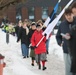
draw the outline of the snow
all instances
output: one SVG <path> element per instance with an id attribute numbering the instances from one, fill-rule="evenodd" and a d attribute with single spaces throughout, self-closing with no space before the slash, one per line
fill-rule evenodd
<path id="1" fill-rule="evenodd" d="M 18 44 L 16 41 L 17 38 L 11 35 L 10 36 L 9 41 L 10 41 L 8 45 L 6 42 L 6 33 L 4 33 L 1 29 L 0 31 L 0 53 L 5 56 L 5 57 L 4 61 L 6 62 L 6 66 L 3 70 L 3 75 L 29 75 L 27 74 L 32 75 L 64 75 L 64 69 L 65 71 L 63 56 L 63 52 L 62 47 L 58 46 L 55 38 L 55 35 L 52 35 L 50 39 L 49 50 L 49 54 L 47 56 L 47 60 L 46 65 L 47 69 L 45 71 L 41 70 L 39 70 L 37 65 L 35 62 L 35 66 L 31 66 L 31 58 L 27 58 L 23 59 L 21 53 L 20 41 Z M 56 35 L 56 30 L 55 33 Z"/>

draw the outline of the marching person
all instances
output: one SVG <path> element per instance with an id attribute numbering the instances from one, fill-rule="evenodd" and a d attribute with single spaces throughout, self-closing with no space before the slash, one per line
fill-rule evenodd
<path id="1" fill-rule="evenodd" d="M 33 47 L 35 51 L 35 55 L 36 61 L 38 64 L 38 69 L 41 69 L 41 61 L 42 63 L 42 70 L 45 70 L 46 69 L 45 65 L 46 61 L 46 37 L 44 37 L 44 38 L 38 46 L 39 47 L 36 46 L 43 36 L 42 33 L 43 31 L 41 29 L 41 25 L 37 24 L 36 29 L 36 30 L 33 34 L 31 39 L 32 49 Z M 46 35 L 45 34 L 45 36 L 46 36 Z"/>
<path id="2" fill-rule="evenodd" d="M 41 25 L 43 32 L 46 28 L 47 27 L 43 24 L 44 22 L 44 20 L 39 20 L 38 19 L 37 24 Z M 47 54 L 49 54 L 49 47 L 50 37 L 49 37 L 46 42 L 46 46 Z"/>
<path id="3" fill-rule="evenodd" d="M 28 34 L 30 42 L 31 45 L 31 38 L 33 34 L 36 29 L 36 23 L 34 22 L 32 22 L 31 27 L 30 31 L 29 29 L 29 34 Z M 31 61 L 32 61 L 31 65 L 34 66 L 35 54 L 34 50 L 31 48 L 30 53 Z"/>
<path id="4" fill-rule="evenodd" d="M 26 58 L 27 57 L 28 59 L 29 55 L 29 40 L 28 36 L 29 30 L 27 26 L 27 23 L 25 22 L 24 21 L 23 25 L 20 30 L 18 34 L 18 38 L 17 41 L 18 43 L 21 39 L 21 47 L 23 58 Z"/>
<path id="5" fill-rule="evenodd" d="M 15 26 L 15 31 L 17 38 L 18 36 L 18 34 L 23 24 L 21 20 L 20 19 L 17 26 Z"/>

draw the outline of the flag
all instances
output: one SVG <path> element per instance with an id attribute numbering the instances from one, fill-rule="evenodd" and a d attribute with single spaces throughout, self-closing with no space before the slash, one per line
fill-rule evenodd
<path id="1" fill-rule="evenodd" d="M 45 32 L 47 34 L 47 38 L 48 38 L 53 29 L 58 22 L 60 18 L 61 18 L 65 11 L 65 9 L 75 0 L 70 0 L 69 2 L 64 8 L 58 16 L 50 23 L 43 33 L 44 36 Z"/>
<path id="2" fill-rule="evenodd" d="M 56 15 L 59 5 L 59 3 L 62 1 L 60 0 L 59 0 L 55 6 L 53 10 L 49 16 L 44 23 L 45 26 L 47 27 L 49 23 L 51 23 L 54 18 L 55 18 L 55 13 Z"/>
<path id="3" fill-rule="evenodd" d="M 51 22 L 42 34 L 45 35 L 43 34 L 47 34 L 47 38 L 48 38 L 53 29 L 57 23 L 64 13 L 65 9 L 69 7 L 69 5 L 75 0 L 70 0 L 68 3 L 61 12 L 55 19 Z M 36 46 L 38 46 L 43 39 L 45 37 L 43 36 Z"/>

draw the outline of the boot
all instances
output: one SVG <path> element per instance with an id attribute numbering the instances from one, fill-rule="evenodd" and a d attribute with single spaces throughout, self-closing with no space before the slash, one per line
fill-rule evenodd
<path id="1" fill-rule="evenodd" d="M 47 69 L 44 65 L 43 67 L 42 71 L 43 70 Z"/>
<path id="2" fill-rule="evenodd" d="M 26 58 L 26 56 L 23 56 L 23 58 Z"/>
<path id="3" fill-rule="evenodd" d="M 37 65 L 39 66 L 38 69 L 41 69 L 41 64 Z"/>
<path id="4" fill-rule="evenodd" d="M 33 59 L 31 65 L 34 66 L 34 61 Z"/>
<path id="5" fill-rule="evenodd" d="M 33 62 L 31 65 L 34 66 Z"/>
<path id="6" fill-rule="evenodd" d="M 49 52 L 47 50 L 47 54 L 49 54 Z"/>

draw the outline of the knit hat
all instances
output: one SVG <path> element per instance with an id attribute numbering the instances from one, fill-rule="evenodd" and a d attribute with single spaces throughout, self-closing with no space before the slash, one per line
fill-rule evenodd
<path id="1" fill-rule="evenodd" d="M 36 25 L 36 23 L 34 22 L 32 22 L 31 26 Z"/>

